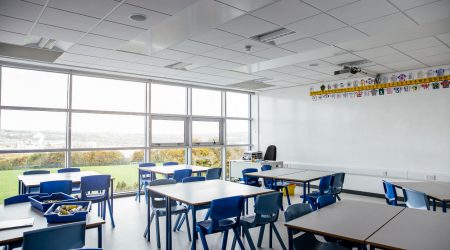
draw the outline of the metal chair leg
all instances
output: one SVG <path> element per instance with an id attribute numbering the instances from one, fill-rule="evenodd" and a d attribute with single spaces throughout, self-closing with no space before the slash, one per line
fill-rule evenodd
<path id="1" fill-rule="evenodd" d="M 264 235 L 265 225 L 261 225 L 260 228 L 259 234 L 258 238 L 257 247 L 261 247 L 262 243 L 263 235 Z"/>

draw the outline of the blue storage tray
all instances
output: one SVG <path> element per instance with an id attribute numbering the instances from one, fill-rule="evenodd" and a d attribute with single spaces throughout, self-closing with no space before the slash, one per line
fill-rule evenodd
<path id="1" fill-rule="evenodd" d="M 44 215 L 47 219 L 47 223 L 64 223 L 81 221 L 85 221 L 86 217 L 89 212 L 91 208 L 91 202 L 89 201 L 77 201 L 75 202 L 62 202 L 53 204 L 46 212 Z M 61 206 L 62 205 L 81 205 L 84 207 L 86 207 L 86 211 L 83 211 L 77 212 L 73 214 L 67 215 L 59 215 L 55 213 L 54 212 L 57 207 Z"/>
<path id="2" fill-rule="evenodd" d="M 76 201 L 77 200 L 73 197 L 63 193 L 52 193 L 54 194 L 43 196 L 33 196 L 29 198 L 31 205 L 42 212 L 44 212 L 48 210 L 54 203 L 43 203 L 44 201 L 49 200 L 60 200 L 60 202 L 72 201 Z"/>

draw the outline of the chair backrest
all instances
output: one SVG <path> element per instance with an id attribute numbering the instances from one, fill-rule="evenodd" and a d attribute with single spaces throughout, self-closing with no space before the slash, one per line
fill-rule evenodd
<path id="1" fill-rule="evenodd" d="M 176 180 L 177 183 L 182 182 L 183 179 L 192 175 L 192 170 L 190 169 L 182 169 L 180 170 L 175 170 L 173 175 L 173 179 Z"/>
<path id="2" fill-rule="evenodd" d="M 403 191 L 405 199 L 405 203 L 407 207 L 412 208 L 424 210 L 430 210 L 429 200 L 428 196 L 424 193 L 409 189 L 405 188 L 404 187 Z"/>
<path id="3" fill-rule="evenodd" d="M 273 180 L 269 178 L 263 178 L 264 186 L 269 189 L 274 188 L 272 187 L 273 185 Z M 267 171 L 272 169 L 272 166 L 270 165 L 264 165 L 262 166 L 261 167 L 261 171 Z"/>
<path id="4" fill-rule="evenodd" d="M 328 194 L 331 193 L 331 184 L 333 177 L 334 176 L 328 175 L 330 176 L 325 176 L 321 178 L 319 183 L 319 187 L 318 187 L 320 195 Z"/>
<path id="5" fill-rule="evenodd" d="M 42 182 L 40 184 L 40 192 L 42 193 L 46 193 L 51 194 L 60 192 L 63 193 L 70 195 L 72 192 L 72 181 L 68 180 L 58 180 L 54 181 L 50 181 Z"/>
<path id="6" fill-rule="evenodd" d="M 48 170 L 28 170 L 30 171 L 25 171 L 24 170 L 23 175 L 29 175 L 44 174 L 50 174 L 50 171 Z"/>
<path id="7" fill-rule="evenodd" d="M 139 167 L 153 167 L 157 165 L 154 163 L 149 162 L 147 163 L 141 163 L 140 162 Z"/>
<path id="8" fill-rule="evenodd" d="M 147 171 L 144 171 L 140 169 L 139 170 L 139 177 L 141 178 L 150 177 L 151 175 L 152 174 Z M 148 168 L 156 166 L 156 164 L 154 163 L 140 163 L 139 166 L 139 168 L 144 167 L 148 167 Z"/>
<path id="9" fill-rule="evenodd" d="M 313 210 L 310 205 L 311 204 L 301 203 L 297 203 L 299 204 L 294 204 L 289 206 L 285 211 L 284 214 L 286 223 L 287 222 L 288 222 L 307 214 L 313 211 Z"/>
<path id="10" fill-rule="evenodd" d="M 389 182 L 383 180 L 383 187 L 385 195 L 386 204 L 396 206 L 397 204 L 397 195 L 396 190 L 394 185 Z"/>
<path id="11" fill-rule="evenodd" d="M 205 177 L 201 176 L 189 176 L 191 177 L 187 177 L 182 179 L 182 183 L 195 182 L 201 181 L 205 181 L 206 179 Z"/>
<path id="12" fill-rule="evenodd" d="M 246 173 L 250 173 L 257 172 L 259 171 L 255 168 L 246 168 L 248 169 L 243 169 L 242 172 L 243 179 L 245 184 L 248 184 L 252 182 L 256 182 L 260 179 L 257 177 L 251 176 L 247 176 Z"/>
<path id="13" fill-rule="evenodd" d="M 282 192 L 274 192 L 272 193 L 257 195 L 254 207 L 255 216 L 255 222 L 260 224 L 272 222 L 277 221 L 280 209 L 282 208 Z"/>
<path id="14" fill-rule="evenodd" d="M 105 199 L 109 197 L 109 192 L 111 176 L 109 175 L 94 175 L 92 176 L 87 176 L 81 177 L 80 190 L 81 188 L 81 199 L 85 199 L 89 196 L 88 193 L 91 192 L 95 192 L 102 193 Z"/>
<path id="15" fill-rule="evenodd" d="M 27 202 L 29 201 L 29 197 L 34 196 L 46 196 L 49 194 L 45 193 L 31 193 L 27 194 L 23 194 L 14 196 L 4 199 L 4 205 L 9 205 L 19 203 Z"/>
<path id="16" fill-rule="evenodd" d="M 210 227 L 208 229 L 209 233 L 215 230 L 220 230 L 226 228 L 230 228 L 239 225 L 240 219 L 241 214 L 244 206 L 244 200 L 243 196 L 234 196 L 218 199 L 216 199 L 211 202 L 210 211 L 210 217 L 212 222 Z M 236 219 L 231 224 L 227 219 Z M 229 223 L 223 223 L 223 221 L 227 221 Z"/>
<path id="17" fill-rule="evenodd" d="M 345 173 L 341 172 L 342 173 L 337 173 L 332 176 L 332 182 L 331 187 L 332 185 L 331 192 L 333 194 L 338 194 L 342 192 L 345 178 Z"/>
<path id="18" fill-rule="evenodd" d="M 166 197 L 158 193 L 153 192 L 149 190 L 150 200 L 151 207 L 160 209 L 166 207 Z M 153 180 L 147 185 L 152 186 L 167 185 L 172 184 L 176 184 L 176 181 L 173 179 L 160 179 L 156 180 Z M 171 206 L 175 206 L 177 205 L 176 201 L 172 200 L 171 202 Z"/>
<path id="19" fill-rule="evenodd" d="M 222 168 L 211 168 L 207 170 L 206 174 L 206 178 L 207 180 L 211 180 L 220 179 L 221 177 L 222 172 Z"/>
<path id="20" fill-rule="evenodd" d="M 57 172 L 60 173 L 75 172 L 80 172 L 80 168 L 61 168 L 63 169 L 58 169 Z"/>
<path id="21" fill-rule="evenodd" d="M 317 198 L 317 205 L 318 209 L 320 209 L 327 206 L 332 204 L 336 202 L 336 197 L 332 195 L 322 195 Z"/>
<path id="22" fill-rule="evenodd" d="M 171 161 L 169 162 L 164 162 L 163 165 L 164 166 L 179 165 L 179 164 L 180 163 Z"/>
<path id="23" fill-rule="evenodd" d="M 276 155 L 277 151 L 276 146 L 272 145 L 269 145 L 267 148 L 263 159 L 266 160 L 276 161 Z"/>
<path id="24" fill-rule="evenodd" d="M 23 241 L 22 250 L 33 250 L 37 249 L 42 250 L 64 250 L 78 248 L 85 246 L 85 236 L 86 222 L 77 222 L 75 223 L 65 224 L 27 232 L 23 232 Z"/>

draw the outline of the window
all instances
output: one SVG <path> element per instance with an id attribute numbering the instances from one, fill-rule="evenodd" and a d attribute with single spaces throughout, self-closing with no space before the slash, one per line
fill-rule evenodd
<path id="1" fill-rule="evenodd" d="M 151 112 L 161 114 L 186 114 L 186 108 L 187 100 L 186 102 L 187 95 L 187 91 L 185 87 L 171 86 L 167 85 L 155 84 L 151 84 Z"/>
<path id="2" fill-rule="evenodd" d="M 192 164 L 195 165 L 209 167 L 219 167 L 222 165 L 221 162 L 221 148 L 219 147 L 206 147 L 202 148 L 192 148 Z"/>
<path id="3" fill-rule="evenodd" d="M 65 148 L 66 112 L 27 111 L 17 110 L 1 110 L 0 137 L 0 149 L 5 149 L 9 150 L 14 149 L 52 149 Z"/>
<path id="4" fill-rule="evenodd" d="M 226 92 L 226 109 L 227 117 L 235 117 L 248 118 L 249 116 L 249 94 L 230 92 Z"/>
<path id="5" fill-rule="evenodd" d="M 1 78 L 1 95 L 2 105 L 7 106 L 37 107 L 52 108 L 67 108 L 67 91 L 68 75 L 65 74 L 46 72 L 2 67 Z"/>
<path id="6" fill-rule="evenodd" d="M 186 163 L 185 162 L 185 148 L 172 148 L 170 149 L 152 149 L 150 153 L 151 154 L 150 158 L 150 162 L 152 162 L 158 165 L 162 165 L 165 162 L 173 161 L 182 164 Z"/>
<path id="7" fill-rule="evenodd" d="M 72 113 L 72 148 L 101 148 L 124 147 L 145 147 L 145 116 L 121 115 L 102 114 L 80 113 Z"/>
<path id="8" fill-rule="evenodd" d="M 221 116 L 221 92 L 212 90 L 198 89 L 194 88 L 192 91 L 192 115 L 213 116 Z"/>
<path id="9" fill-rule="evenodd" d="M 249 147 L 244 147 L 240 146 L 242 147 L 226 147 L 226 171 L 225 169 L 226 175 L 225 174 L 227 180 L 228 179 L 230 174 L 230 165 L 229 161 L 234 160 L 239 160 L 243 158 L 244 152 L 249 150 Z"/>
<path id="10" fill-rule="evenodd" d="M 184 144 L 185 140 L 185 133 L 184 135 L 185 128 L 185 124 L 184 120 L 158 120 L 154 119 L 152 122 L 152 129 L 151 127 L 152 135 L 152 144 Z"/>
<path id="11" fill-rule="evenodd" d="M 218 121 L 192 121 L 192 143 L 197 144 L 221 144 L 220 135 L 220 122 Z"/>
<path id="12" fill-rule="evenodd" d="M 237 120 L 227 119 L 226 125 L 227 127 L 227 144 L 235 145 L 242 144 L 249 144 L 249 121 L 247 120 Z"/>
<path id="13" fill-rule="evenodd" d="M 144 83 L 109 79 L 74 75 L 72 82 L 72 106 L 74 109 L 93 110 L 116 111 L 139 112 L 145 112 L 146 108 L 146 84 Z"/>

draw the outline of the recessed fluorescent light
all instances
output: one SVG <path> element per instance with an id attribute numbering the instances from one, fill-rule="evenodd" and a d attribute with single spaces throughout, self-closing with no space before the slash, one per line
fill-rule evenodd
<path id="1" fill-rule="evenodd" d="M 251 37 L 251 39 L 270 44 L 275 45 L 275 40 L 282 37 L 290 35 L 295 33 L 296 32 L 285 28 L 281 28 L 269 32 L 258 35 Z"/>

